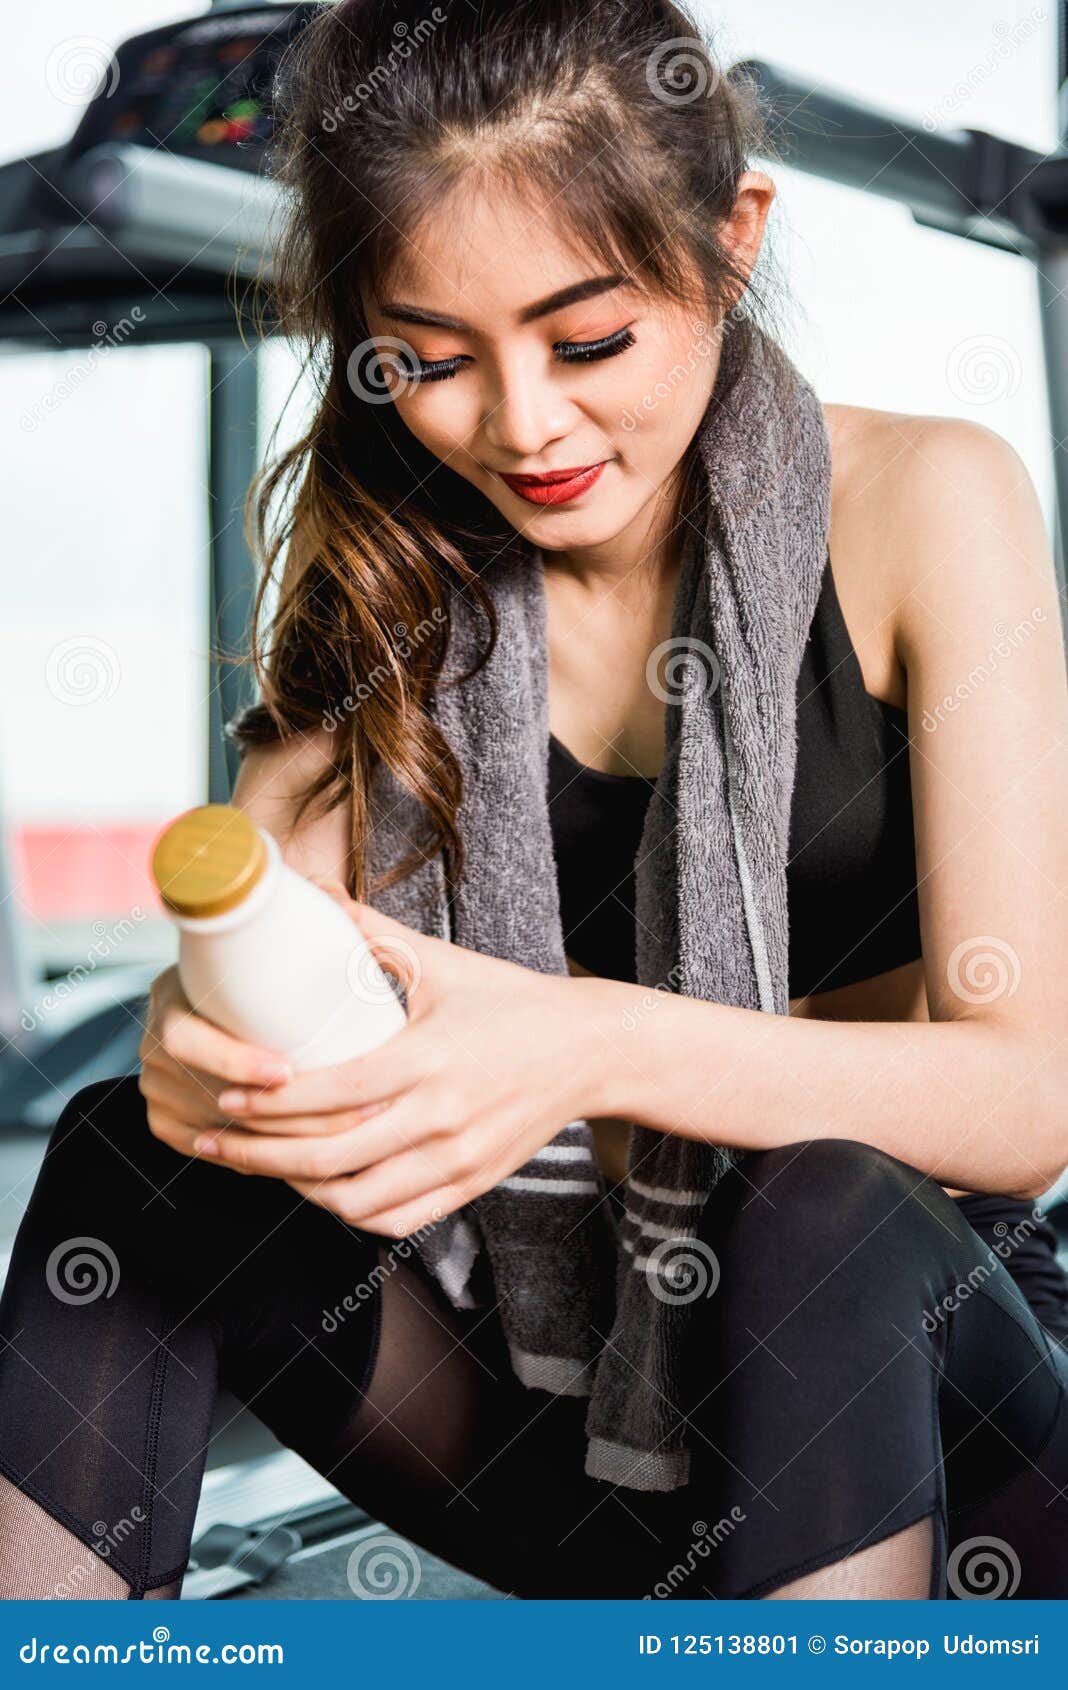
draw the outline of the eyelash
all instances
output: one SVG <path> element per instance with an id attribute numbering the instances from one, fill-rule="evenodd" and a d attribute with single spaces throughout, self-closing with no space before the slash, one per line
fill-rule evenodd
<path id="1" fill-rule="evenodd" d="M 595 362 L 618 354 L 635 344 L 635 337 L 629 327 L 625 327 L 600 340 L 586 343 L 557 342 L 553 349 L 563 362 Z M 412 379 L 420 383 L 448 379 L 454 375 L 466 360 L 459 355 L 449 359 L 418 365 L 412 373 Z"/>

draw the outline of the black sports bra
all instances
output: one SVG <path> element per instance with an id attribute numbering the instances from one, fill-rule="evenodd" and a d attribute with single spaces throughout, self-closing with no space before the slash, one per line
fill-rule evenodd
<path id="1" fill-rule="evenodd" d="M 853 983 L 917 958 L 921 955 L 906 712 L 869 695 L 841 611 L 828 558 L 797 685 L 797 757 L 791 813 L 787 878 L 790 931 L 789 993 L 794 998 Z M 583 765 L 553 735 L 549 740 L 549 802 L 567 955 L 599 976 L 634 980 L 634 864 L 654 779 L 601 772 Z"/>
<path id="2" fill-rule="evenodd" d="M 797 681 L 798 742 L 787 876 L 790 930 L 790 997 L 798 997 L 864 979 L 920 956 L 906 712 L 869 695 L 840 610 L 829 559 Z M 634 862 L 654 780 L 590 770 L 550 735 L 549 798 L 567 954 L 599 975 L 634 980 Z M 1068 1282 L 1057 1258 L 1057 1236 L 1048 1220 L 1036 1225 L 1030 1202 L 971 1192 L 954 1200 L 991 1251 L 998 1251 L 1046 1328 L 1060 1342 L 1068 1341 Z M 1010 1233 L 1017 1242 L 1006 1255 L 1003 1240 Z"/>

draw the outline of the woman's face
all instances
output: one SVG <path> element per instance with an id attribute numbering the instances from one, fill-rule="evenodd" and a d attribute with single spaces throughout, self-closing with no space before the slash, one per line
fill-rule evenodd
<path id="1" fill-rule="evenodd" d="M 562 244 L 551 211 L 507 198 L 457 194 L 406 249 L 402 270 L 387 278 L 376 301 L 364 296 L 365 316 L 402 421 L 431 453 L 483 492 L 513 527 L 547 550 L 574 551 L 617 543 L 627 531 L 650 544 L 650 514 L 681 460 L 708 404 L 719 361 L 719 333 L 704 304 L 688 310 L 672 302 L 649 301 L 622 277 L 606 275 Z M 587 474 L 553 484 L 511 479 L 582 470 Z"/>

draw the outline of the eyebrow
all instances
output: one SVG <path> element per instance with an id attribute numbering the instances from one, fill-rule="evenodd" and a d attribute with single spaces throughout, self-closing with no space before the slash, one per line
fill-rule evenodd
<path id="1" fill-rule="evenodd" d="M 519 313 L 519 322 L 524 325 L 564 308 L 612 290 L 623 284 L 626 279 L 623 275 L 613 274 L 591 278 L 561 289 L 537 302 L 525 306 Z M 467 332 L 472 332 L 469 325 L 462 320 L 398 301 L 388 301 L 380 304 L 379 308 L 382 315 L 394 320 Z"/>

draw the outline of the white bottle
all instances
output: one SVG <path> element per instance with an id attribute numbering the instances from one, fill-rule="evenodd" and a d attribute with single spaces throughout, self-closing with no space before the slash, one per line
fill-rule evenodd
<path id="1" fill-rule="evenodd" d="M 179 929 L 178 973 L 185 995 L 194 1011 L 241 1039 L 284 1055 L 295 1072 L 345 1062 L 382 1044 L 406 1025 L 406 1015 L 396 992 L 356 925 L 330 894 L 288 867 L 274 838 L 233 805 L 205 805 L 180 814 L 160 835 L 153 850 L 152 871 L 165 907 Z"/>

